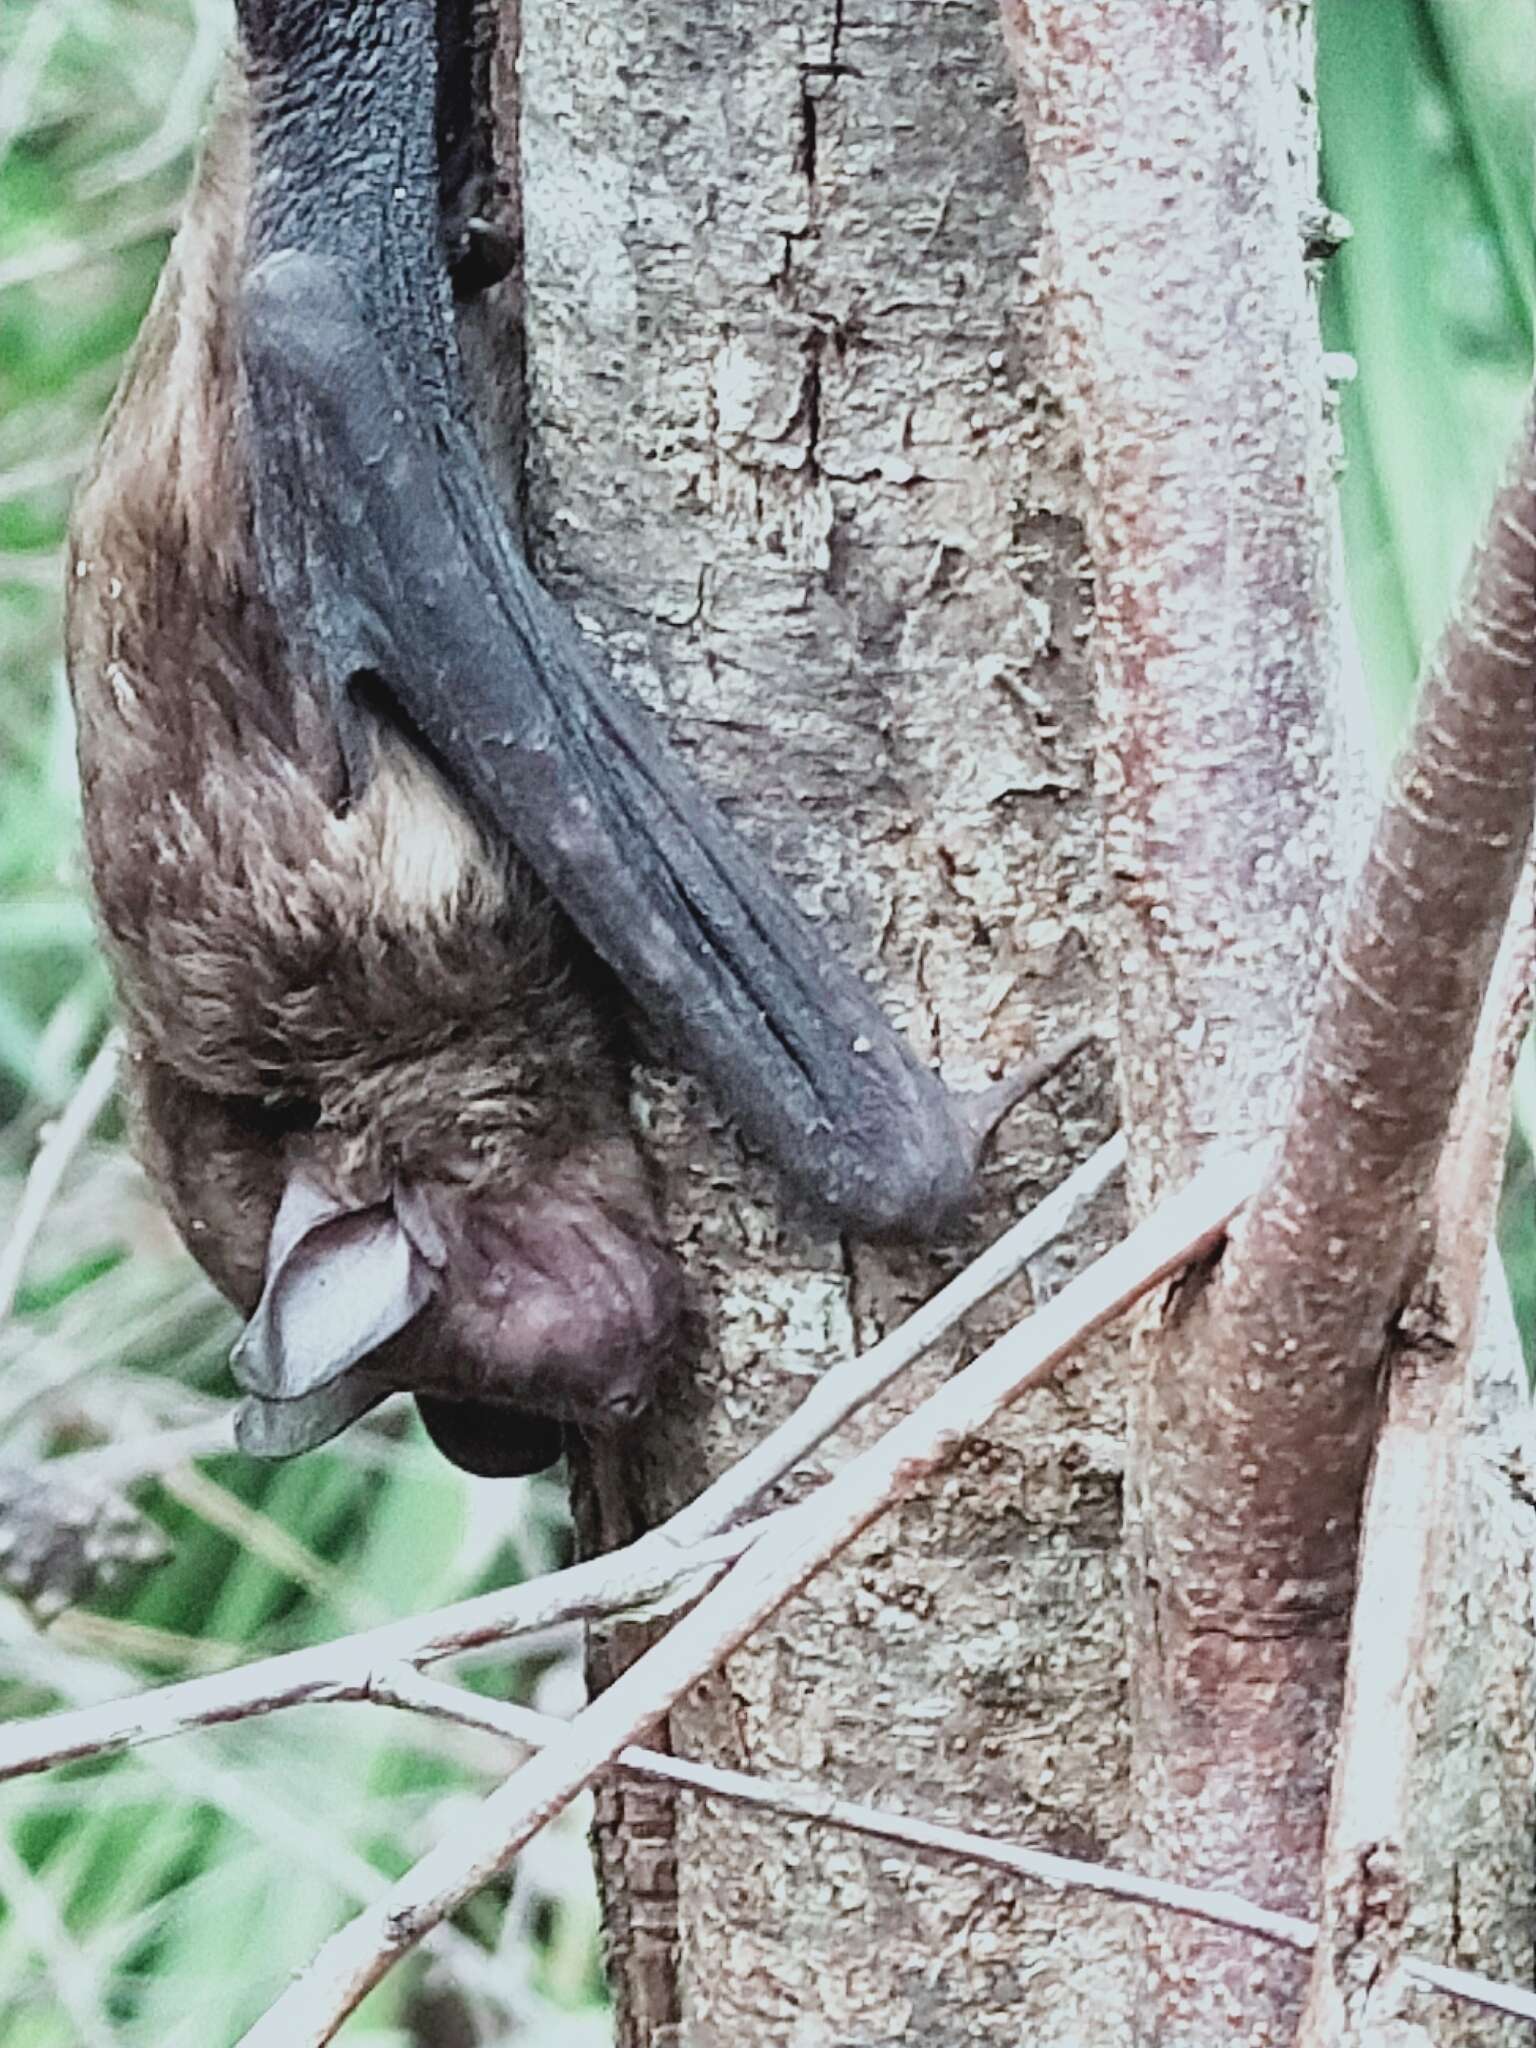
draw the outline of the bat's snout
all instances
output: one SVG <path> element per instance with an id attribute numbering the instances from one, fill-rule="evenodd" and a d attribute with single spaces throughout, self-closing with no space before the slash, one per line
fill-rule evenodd
<path id="1" fill-rule="evenodd" d="M 675 1336 L 683 1300 L 676 1255 L 656 1240 L 651 1219 L 576 1189 L 568 1176 L 562 1184 L 530 1183 L 507 1195 L 488 1190 L 465 1199 L 459 1223 L 446 1223 L 447 1258 L 436 1322 L 437 1349 L 457 1356 L 440 1388 L 450 1394 L 462 1376 L 464 1392 L 586 1427 L 609 1429 L 639 1416 L 652 1399 Z"/>

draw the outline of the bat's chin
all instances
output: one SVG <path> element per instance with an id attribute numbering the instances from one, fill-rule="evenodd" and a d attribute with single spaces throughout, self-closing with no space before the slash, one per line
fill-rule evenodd
<path id="1" fill-rule="evenodd" d="M 559 1460 L 570 1427 L 603 1437 L 638 1419 L 652 1401 L 676 1322 L 676 1307 L 647 1294 L 647 1342 L 634 1342 L 632 1300 L 627 1309 L 628 1341 L 613 1347 L 611 1298 L 600 1275 L 585 1297 L 579 1288 L 539 1294 L 521 1319 L 514 1303 L 496 1320 L 497 1342 L 490 1355 L 419 1363 L 414 1382 L 419 1413 L 432 1441 L 454 1465 L 481 1476 L 503 1477 L 540 1471 Z M 589 1334 L 594 1348 L 578 1357 L 569 1346 Z M 484 1309 L 478 1307 L 469 1320 L 482 1320 Z M 442 1391 L 424 1392 L 424 1383 Z"/>
<path id="2" fill-rule="evenodd" d="M 611 1433 L 618 1425 L 638 1419 L 650 1396 L 611 1395 L 595 1412 L 558 1416 L 529 1411 L 516 1400 L 457 1398 L 417 1392 L 417 1407 L 426 1431 L 439 1450 L 459 1468 L 482 1477 L 508 1477 L 537 1473 L 556 1463 L 565 1450 L 568 1430 L 573 1425 L 599 1435 Z"/>
<path id="3" fill-rule="evenodd" d="M 544 1470 L 557 1462 L 564 1449 L 564 1427 L 556 1421 L 528 1414 L 498 1402 L 448 1399 L 424 1394 L 417 1397 L 417 1408 L 427 1433 L 441 1453 L 462 1470 L 487 1478 L 524 1476 Z"/>

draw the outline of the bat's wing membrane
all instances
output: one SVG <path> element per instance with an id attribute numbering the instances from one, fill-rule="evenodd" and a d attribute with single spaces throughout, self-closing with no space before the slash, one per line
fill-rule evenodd
<path id="1" fill-rule="evenodd" d="M 860 1231 L 929 1231 L 965 1199 L 976 1143 L 937 1078 L 917 1061 L 865 989 L 681 766 L 648 714 L 612 681 L 589 646 L 523 563 L 467 427 L 412 386 L 395 350 L 375 338 L 341 269 L 321 258 L 286 252 L 267 260 L 247 279 L 242 310 L 246 421 L 258 547 L 284 621 L 303 616 L 344 720 L 348 687 L 360 671 L 376 676 L 400 717 L 488 825 L 514 843 L 681 1062 L 707 1079 L 745 1132 L 818 1207 Z"/>

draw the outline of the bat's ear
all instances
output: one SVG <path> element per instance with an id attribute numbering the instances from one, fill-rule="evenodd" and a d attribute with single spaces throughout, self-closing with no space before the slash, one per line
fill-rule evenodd
<path id="1" fill-rule="evenodd" d="M 365 1372 L 351 1372 L 299 1399 L 274 1401 L 249 1393 L 238 1405 L 233 1422 L 236 1447 L 248 1455 L 268 1459 L 288 1458 L 321 1446 L 386 1399 L 392 1390 Z"/>
<path id="2" fill-rule="evenodd" d="M 343 1203 L 309 1175 L 299 1170 L 289 1177 L 271 1230 L 262 1296 L 231 1358 L 232 1373 L 247 1392 L 269 1402 L 294 1402 L 328 1385 L 404 1328 L 420 1312 L 436 1289 L 442 1246 L 431 1228 L 417 1228 L 416 1204 L 391 1200 L 360 1209 Z"/>

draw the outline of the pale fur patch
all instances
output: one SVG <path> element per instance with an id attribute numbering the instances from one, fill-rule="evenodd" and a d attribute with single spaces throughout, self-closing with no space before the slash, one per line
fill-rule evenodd
<path id="1" fill-rule="evenodd" d="M 469 907 L 493 915 L 504 897 L 504 878 L 481 831 L 432 766 L 408 742 L 390 733 L 380 734 L 373 773 L 362 800 L 346 815 L 331 820 L 328 828 L 339 853 L 363 857 L 360 864 L 374 886 L 374 912 L 383 923 L 424 924 L 460 916 Z"/>

